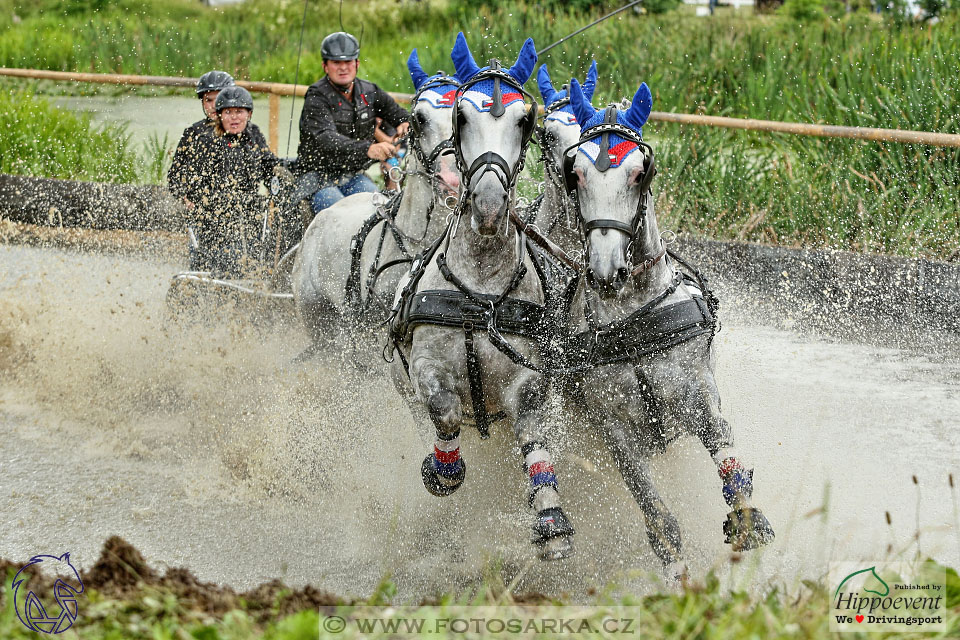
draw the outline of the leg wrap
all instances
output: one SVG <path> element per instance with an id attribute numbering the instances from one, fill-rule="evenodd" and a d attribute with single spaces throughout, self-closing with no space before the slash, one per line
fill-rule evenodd
<path id="1" fill-rule="evenodd" d="M 465 462 L 460 458 L 459 439 L 459 431 L 448 439 L 439 438 L 434 446 L 434 450 L 424 459 L 421 470 L 424 485 L 431 494 L 438 496 L 444 496 L 452 494 L 462 483 L 465 477 Z"/>
<path id="2" fill-rule="evenodd" d="M 752 481 L 753 469 L 745 470 L 741 464 L 736 458 L 731 457 L 723 460 L 718 466 L 718 472 L 723 482 L 722 492 L 726 503 L 731 507 L 741 500 L 752 496 L 753 486 Z"/>
<path id="3" fill-rule="evenodd" d="M 557 491 L 558 485 L 549 453 L 542 442 L 533 441 L 526 444 L 521 448 L 524 456 L 524 469 L 528 476 L 530 482 L 529 503 L 532 505 L 536 493 L 543 488 L 550 487 Z"/>
<path id="4" fill-rule="evenodd" d="M 437 445 L 435 445 L 433 454 L 434 462 L 434 469 L 438 475 L 447 478 L 453 477 L 460 473 L 463 467 L 463 462 L 460 456 L 460 450 L 458 445 L 451 450 L 443 450 Z"/>

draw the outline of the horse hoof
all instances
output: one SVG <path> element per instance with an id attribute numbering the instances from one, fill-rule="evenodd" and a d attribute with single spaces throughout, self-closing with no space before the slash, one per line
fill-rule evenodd
<path id="1" fill-rule="evenodd" d="M 421 469 L 422 477 L 424 485 L 428 492 L 437 497 L 445 497 L 450 495 L 456 491 L 464 481 L 465 475 L 465 464 L 462 459 L 458 460 L 458 468 L 454 474 L 450 476 L 441 475 L 437 471 L 435 457 L 432 452 L 424 460 Z"/>
<path id="2" fill-rule="evenodd" d="M 572 536 L 553 537 L 544 542 L 539 553 L 539 559 L 546 561 L 561 560 L 569 557 L 573 555 L 573 547 Z"/>
<path id="3" fill-rule="evenodd" d="M 750 507 L 736 509 L 727 514 L 727 518 L 723 525 L 723 531 L 726 543 L 731 545 L 734 551 L 743 551 L 755 549 L 773 541 L 775 537 L 774 531 L 769 522 L 759 509 Z"/>
<path id="4" fill-rule="evenodd" d="M 685 563 L 681 561 L 674 561 L 662 566 L 662 577 L 665 584 L 670 588 L 681 586 L 688 576 L 688 569 Z"/>
<path id="5" fill-rule="evenodd" d="M 554 560 L 568 557 L 573 553 L 572 540 L 574 529 L 560 507 L 542 509 L 537 515 L 534 527 L 534 535 L 533 543 L 541 548 L 540 558 L 544 560 Z"/>

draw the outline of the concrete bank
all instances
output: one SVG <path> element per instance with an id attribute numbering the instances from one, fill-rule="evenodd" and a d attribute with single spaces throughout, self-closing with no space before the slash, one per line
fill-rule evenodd
<path id="1" fill-rule="evenodd" d="M 799 321 L 812 322 L 824 329 L 842 318 L 849 327 L 863 331 L 881 330 L 893 323 L 909 323 L 919 329 L 945 331 L 960 335 L 960 264 L 939 262 L 918 258 L 906 258 L 817 249 L 798 249 L 729 241 L 718 241 L 684 237 L 676 243 L 678 253 L 698 266 L 708 278 L 717 277 L 753 296 L 761 303 L 768 303 Z"/>

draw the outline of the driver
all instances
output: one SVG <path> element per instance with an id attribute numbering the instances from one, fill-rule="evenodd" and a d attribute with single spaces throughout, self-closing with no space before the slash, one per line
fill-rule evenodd
<path id="1" fill-rule="evenodd" d="M 398 154 L 395 142 L 405 135 L 409 126 L 409 114 L 384 91 L 373 83 L 357 78 L 360 45 L 355 37 L 345 32 L 335 32 L 322 40 L 321 51 L 325 76 L 308 88 L 300 121 L 300 139 L 297 159 L 305 172 L 318 172 L 320 189 L 313 196 L 311 204 L 315 214 L 348 195 L 377 191 L 376 185 L 364 172 L 373 162 L 386 160 Z M 375 132 L 378 117 L 396 129 L 396 136 L 390 140 L 376 141 Z"/>

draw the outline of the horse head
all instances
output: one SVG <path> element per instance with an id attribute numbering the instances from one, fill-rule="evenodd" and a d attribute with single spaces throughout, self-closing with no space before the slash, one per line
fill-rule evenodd
<path id="1" fill-rule="evenodd" d="M 621 290 L 628 280 L 661 246 L 654 210 L 650 184 L 655 173 L 653 149 L 642 140 L 642 129 L 652 109 L 652 96 L 646 84 L 641 84 L 628 109 L 622 110 L 613 105 L 601 110 L 594 109 L 577 81 L 573 79 L 570 86 L 571 107 L 582 128 L 579 140 L 564 152 L 564 177 L 566 189 L 576 200 L 585 243 L 587 267 L 587 282 L 604 297 L 611 297 Z"/>
<path id="2" fill-rule="evenodd" d="M 455 65 L 457 79 L 462 83 L 453 106 L 454 149 L 471 211 L 471 227 L 481 235 L 494 235 L 504 222 L 512 200 L 517 178 L 522 167 L 525 151 L 536 124 L 537 110 L 536 100 L 521 88 L 531 74 L 537 58 L 535 46 L 531 38 L 525 42 L 515 64 L 508 69 L 502 68 L 497 60 L 491 60 L 491 65 L 481 68 L 476 64 L 462 32 L 458 36 L 451 55 Z"/>
<path id="3" fill-rule="evenodd" d="M 435 183 L 444 187 L 448 194 L 456 196 L 460 181 L 452 151 L 453 124 L 450 115 L 460 83 L 454 78 L 441 71 L 429 76 L 422 68 L 415 48 L 406 62 L 416 91 L 412 100 L 410 144 L 419 164 L 434 177 Z"/>
<path id="4" fill-rule="evenodd" d="M 559 91 L 554 88 L 546 64 L 539 68 L 537 76 L 538 86 L 544 106 L 543 126 L 540 132 L 540 147 L 554 174 L 559 175 L 561 153 L 579 140 L 580 132 L 579 124 L 571 106 L 568 85 L 564 85 Z M 597 82 L 597 63 L 593 60 L 581 90 L 588 101 L 592 98 Z"/>

